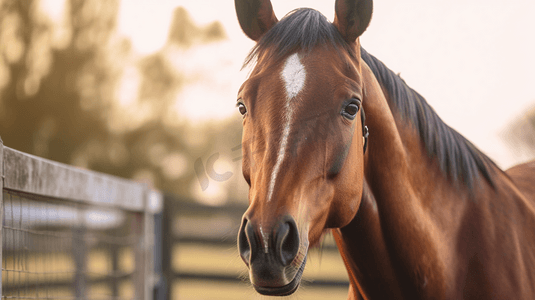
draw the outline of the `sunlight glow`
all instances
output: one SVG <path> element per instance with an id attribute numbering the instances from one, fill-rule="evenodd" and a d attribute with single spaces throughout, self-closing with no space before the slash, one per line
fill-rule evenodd
<path id="1" fill-rule="evenodd" d="M 66 4 L 66 0 L 40 0 L 39 3 L 39 7 L 38 5 L 39 10 L 51 20 L 60 20 L 64 19 L 64 15 Z"/>
<path id="2" fill-rule="evenodd" d="M 48 23 L 50 23 L 54 30 L 52 30 L 51 43 L 57 48 L 63 48 L 67 46 L 71 40 L 72 33 L 69 26 L 64 26 L 67 21 L 66 17 L 66 10 L 69 9 L 69 2 L 65 0 L 40 0 L 38 8 L 40 12 L 39 16 L 42 17 L 47 18 Z"/>
<path id="3" fill-rule="evenodd" d="M 151 1 L 133 0 L 122 0 L 119 11 L 118 22 L 118 31 L 122 34 L 130 38 L 136 51 L 143 54 L 149 54 L 159 50 L 163 47 L 167 40 L 169 26 L 171 22 L 173 9 L 177 6 L 176 1 L 158 1 L 157 4 Z"/>
<path id="4" fill-rule="evenodd" d="M 117 97 L 119 104 L 122 108 L 126 108 L 132 106 L 130 105 L 135 105 L 136 100 L 138 96 L 139 85 L 141 81 L 141 75 L 137 67 L 131 66 L 127 66 L 124 71 L 117 91 Z"/>

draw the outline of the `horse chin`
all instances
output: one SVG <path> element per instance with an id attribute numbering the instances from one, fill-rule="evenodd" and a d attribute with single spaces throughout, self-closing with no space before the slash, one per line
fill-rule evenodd
<path id="1" fill-rule="evenodd" d="M 287 296 L 293 294 L 298 288 L 301 282 L 302 277 L 306 263 L 307 257 L 306 255 L 294 278 L 289 284 L 279 287 L 264 287 L 253 284 L 254 287 L 257 292 L 263 295 L 270 296 Z"/>

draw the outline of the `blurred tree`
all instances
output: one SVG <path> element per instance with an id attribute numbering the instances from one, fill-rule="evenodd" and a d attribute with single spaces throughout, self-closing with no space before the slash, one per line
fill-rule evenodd
<path id="1" fill-rule="evenodd" d="M 223 26 L 218 22 L 214 22 L 204 27 L 199 27 L 194 24 L 186 10 L 182 6 L 174 10 L 173 19 L 168 38 L 168 43 L 185 47 L 190 47 L 197 43 L 206 43 L 220 40 L 226 37 L 226 35 Z"/>
<path id="2" fill-rule="evenodd" d="M 168 122 L 169 119 L 177 116 L 169 116 L 174 109 L 178 94 L 186 82 L 191 83 L 192 79 L 180 70 L 180 64 L 176 69 L 171 61 L 173 56 L 185 54 L 172 49 L 187 49 L 211 42 L 215 42 L 225 39 L 226 35 L 222 26 L 219 22 L 213 22 L 205 26 L 197 26 L 183 7 L 177 7 L 174 12 L 167 43 L 162 50 L 140 59 L 137 66 L 142 77 L 137 95 L 137 105 L 149 112 L 149 116 L 142 125 L 129 131 L 124 137 L 124 142 L 133 156 L 128 163 L 122 167 L 121 174 L 140 180 L 145 180 L 159 188 L 176 194 L 192 196 L 191 185 L 198 185 L 197 179 L 193 169 L 193 162 L 199 157 L 209 155 L 222 147 L 230 147 L 221 145 L 218 138 L 235 123 L 229 122 L 225 125 L 219 124 L 206 124 L 200 127 L 184 122 Z M 105 161 L 100 160 L 100 164 L 93 168 L 114 174 L 114 171 L 101 164 Z M 193 133 L 205 137 L 192 143 L 187 137 Z M 242 129 L 234 128 L 233 132 L 240 134 Z"/>
<path id="3" fill-rule="evenodd" d="M 119 5 L 118 0 L 100 1 L 66 0 L 61 20 L 53 20 L 43 11 L 39 0 L 4 0 L 0 7 L 0 133 L 5 145 L 18 150 L 57 161 L 124 177 L 144 180 L 163 190 L 184 195 L 191 195 L 191 185 L 198 184 L 193 169 L 193 161 L 199 157 L 206 157 L 223 146 L 216 141 L 229 129 L 226 125 L 208 124 L 196 129 L 195 134 L 205 135 L 200 143 L 198 138 L 191 142 L 192 125 L 182 122 L 168 123 L 169 115 L 185 82 L 186 75 L 169 62 L 170 48 L 184 49 L 224 39 L 226 35 L 220 23 L 214 22 L 205 26 L 197 26 L 182 7 L 175 10 L 167 44 L 161 51 L 139 59 L 132 56 L 129 41 L 114 36 Z M 127 87 L 131 90 L 125 105 L 117 97 L 117 90 L 128 68 L 137 70 L 140 83 Z M 235 127 L 232 134 L 239 135 L 240 129 Z"/>
<path id="4" fill-rule="evenodd" d="M 3 77 L 7 78 L 2 86 L 0 102 L 1 110 L 0 132 L 6 144 L 16 149 L 62 162 L 70 163 L 74 152 L 88 140 L 102 140 L 108 137 L 105 112 L 108 106 L 115 75 L 107 66 L 107 62 L 102 45 L 106 45 L 114 26 L 118 5 L 117 1 L 98 2 L 94 1 L 70 0 L 65 6 L 65 19 L 60 29 L 54 28 L 54 23 L 40 10 L 39 1 L 31 0 L 24 1 L 8 0 L 3 2 L 0 13 L 2 21 L 0 40 L 3 57 L 0 61 Z"/>
<path id="5" fill-rule="evenodd" d="M 525 152 L 526 156 L 531 156 L 535 155 L 535 107 L 526 112 L 509 126 L 507 132 L 504 136 L 507 141 L 515 151 L 516 153 L 520 155 Z"/>

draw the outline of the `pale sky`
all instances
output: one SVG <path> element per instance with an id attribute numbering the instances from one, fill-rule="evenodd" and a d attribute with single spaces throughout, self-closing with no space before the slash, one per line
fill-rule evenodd
<path id="1" fill-rule="evenodd" d="M 503 138 L 508 124 L 535 105 L 535 0 L 488 1 L 478 0 L 409 0 L 401 1 L 387 0 L 374 2 L 374 14 L 370 26 L 360 39 L 363 47 L 404 78 L 409 85 L 425 97 L 445 122 L 460 132 L 505 169 L 530 157 L 513 152 L 506 146 Z M 246 54 L 253 44 L 240 30 L 235 14 L 233 1 L 209 0 L 190 1 L 180 0 L 151 1 L 123 0 L 119 18 L 119 32 L 132 39 L 134 50 L 141 54 L 147 54 L 158 50 L 164 45 L 173 10 L 177 6 L 184 6 L 198 24 L 202 25 L 217 20 L 223 24 L 229 37 L 227 41 L 209 45 L 185 54 L 187 63 L 186 69 L 194 73 L 209 73 L 207 79 L 185 88 L 181 96 L 185 101 L 180 105 L 180 109 L 189 113 L 186 117 L 199 122 L 210 118 L 219 119 L 236 114 L 234 105 L 237 90 L 247 75 L 247 70 L 240 71 L 240 67 Z M 334 16 L 334 0 L 272 0 L 273 6 L 279 19 L 293 9 L 306 6 L 320 10 L 331 21 Z M 195 115 L 200 100 L 213 109 L 202 115 Z"/>

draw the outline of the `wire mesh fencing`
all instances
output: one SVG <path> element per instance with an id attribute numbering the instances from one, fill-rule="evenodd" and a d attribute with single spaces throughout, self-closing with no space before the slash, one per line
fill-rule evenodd
<path id="1" fill-rule="evenodd" d="M 2 263 L 1 290 L 2 299 L 152 299 L 154 287 L 159 275 L 154 272 L 154 215 L 161 210 L 161 194 L 137 183 L 48 161 L 4 147 L 0 144 L 0 165 L 3 171 L 1 202 L 2 229 L 1 234 L 2 245 L 1 258 Z"/>

